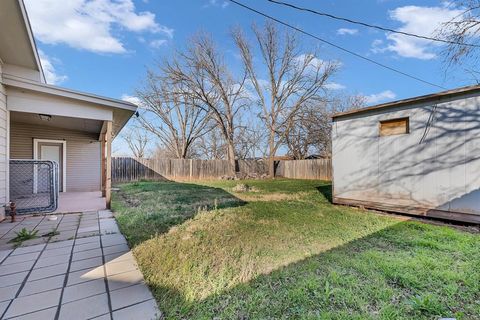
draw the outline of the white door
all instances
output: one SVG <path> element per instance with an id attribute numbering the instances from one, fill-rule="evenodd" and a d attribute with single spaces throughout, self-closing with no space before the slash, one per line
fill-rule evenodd
<path id="1" fill-rule="evenodd" d="M 59 168 L 58 176 L 59 186 L 59 191 L 62 192 L 64 191 L 64 160 L 65 162 L 64 155 L 64 150 L 65 146 L 64 142 L 53 142 L 42 140 L 44 141 L 37 141 L 37 145 L 36 152 L 37 150 L 36 158 L 39 160 L 46 160 L 57 161 Z"/>
<path id="2" fill-rule="evenodd" d="M 62 162 L 61 159 L 61 146 L 59 145 L 41 145 L 41 149 L 40 158 L 42 160 L 51 160 L 55 161 L 60 164 Z"/>

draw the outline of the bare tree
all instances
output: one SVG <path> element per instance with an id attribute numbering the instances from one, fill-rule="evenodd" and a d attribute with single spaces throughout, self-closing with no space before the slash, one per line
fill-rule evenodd
<path id="1" fill-rule="evenodd" d="M 176 158 L 182 159 L 190 157 L 193 144 L 211 130 L 209 112 L 203 108 L 199 108 L 197 99 L 188 94 L 177 86 L 171 84 L 163 78 L 154 73 L 152 70 L 148 70 L 145 84 L 143 88 L 137 91 L 137 96 L 141 99 L 143 110 L 140 115 L 139 122 L 145 129 L 155 135 L 159 140 L 164 148 L 172 155 Z"/>
<path id="2" fill-rule="evenodd" d="M 123 134 L 123 138 L 127 144 L 131 152 L 135 158 L 143 158 L 147 156 L 149 142 L 149 138 L 145 131 L 141 128 L 137 126 L 133 126 Z"/>
<path id="3" fill-rule="evenodd" d="M 308 105 L 290 119 L 291 123 L 285 127 L 284 135 L 286 144 L 291 155 L 296 159 L 303 159 L 313 153 L 326 157 L 331 157 L 331 137 L 332 123 L 331 118 L 334 113 L 362 107 L 365 105 L 365 97 L 357 95 L 351 96 L 340 95 L 338 96 L 332 96 L 322 102 Z"/>
<path id="4" fill-rule="evenodd" d="M 289 120 L 291 123 L 287 126 L 285 126 L 286 131 L 282 134 L 285 136 L 285 142 L 288 148 L 290 154 L 295 159 L 305 159 L 314 149 L 318 149 L 318 153 L 322 153 L 326 147 L 324 143 L 326 139 L 325 135 L 327 134 L 329 126 L 329 115 L 324 107 L 319 108 L 315 108 L 315 106 L 309 106 L 304 108 Z"/>
<path id="5" fill-rule="evenodd" d="M 222 135 L 218 129 L 219 128 L 215 128 L 206 135 L 200 138 L 195 145 L 195 149 L 200 158 L 207 159 L 213 159 L 218 160 L 225 159 L 226 153 L 227 155 L 226 148 L 226 144 L 224 140 Z"/>
<path id="6" fill-rule="evenodd" d="M 246 125 L 238 124 L 235 134 L 235 151 L 237 159 L 255 158 L 259 156 L 261 157 L 265 157 L 265 130 L 258 123 L 250 124 Z M 206 159 L 225 159 L 226 151 L 226 143 L 218 129 L 215 129 L 210 132 L 199 140 L 195 145 L 195 149 L 201 158 Z"/>
<path id="7" fill-rule="evenodd" d="M 436 31 L 437 36 L 450 42 L 442 52 L 447 65 L 460 64 L 465 61 L 470 57 L 474 59 L 475 63 L 478 60 L 480 51 L 479 52 L 480 20 L 480 0 L 459 0 L 454 2 L 457 8 L 461 10 L 461 13 L 449 21 L 443 24 Z M 478 70 L 468 70 L 467 72 L 472 73 L 477 80 L 478 78 Z M 478 45 L 476 46 L 464 45 L 465 43 Z"/>
<path id="8" fill-rule="evenodd" d="M 169 149 L 164 147 L 163 144 L 157 144 L 155 148 L 153 150 L 151 154 L 151 157 L 155 159 L 177 159 L 177 157 L 176 153 L 172 153 L 172 150 Z M 193 157 L 191 156 L 193 155 L 189 155 L 189 158 Z"/>
<path id="9" fill-rule="evenodd" d="M 239 159 L 242 159 L 262 157 L 262 158 L 266 157 L 266 153 L 267 149 L 265 144 L 267 136 L 263 127 L 258 123 L 250 123 L 244 126 L 240 126 L 237 133 L 236 146 L 237 154 Z"/>
<path id="10" fill-rule="evenodd" d="M 246 71 L 241 77 L 237 78 L 230 71 L 222 55 L 209 35 L 201 34 L 189 40 L 190 46 L 183 52 L 178 52 L 173 60 L 166 62 L 163 69 L 171 84 L 180 89 L 183 93 L 199 103 L 197 107 L 202 109 L 210 114 L 221 134 L 226 144 L 227 153 L 226 158 L 230 161 L 230 165 L 233 175 L 235 168 L 235 142 L 234 144 L 236 126 L 239 114 L 248 104 L 244 89 L 246 77 Z"/>
<path id="11" fill-rule="evenodd" d="M 330 110 L 331 114 L 353 110 L 362 108 L 367 105 L 367 98 L 363 95 L 358 94 L 350 95 L 341 94 L 332 98 L 330 102 Z"/>
<path id="12" fill-rule="evenodd" d="M 259 70 L 254 64 L 252 48 L 240 29 L 233 30 L 233 36 L 238 47 L 254 91 L 258 97 L 258 103 L 261 108 L 261 118 L 265 124 L 268 134 L 269 164 L 269 176 L 274 177 L 274 158 L 278 149 L 285 140 L 284 133 L 289 131 L 287 127 L 295 123 L 292 119 L 307 105 L 323 101 L 322 92 L 327 82 L 337 69 L 338 65 L 332 62 L 319 60 L 315 52 L 304 53 L 295 34 L 285 31 L 282 35 L 273 23 L 266 23 L 263 29 L 253 26 L 253 30 L 262 61 L 259 65 L 264 66 L 266 70 Z M 265 72 L 267 79 L 263 81 L 261 77 Z"/>

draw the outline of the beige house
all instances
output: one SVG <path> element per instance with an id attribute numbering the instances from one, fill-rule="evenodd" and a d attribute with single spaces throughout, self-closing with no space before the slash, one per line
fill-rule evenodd
<path id="1" fill-rule="evenodd" d="M 87 204 L 92 201 L 99 201 L 91 197 L 104 197 L 104 202 L 108 208 L 110 199 L 110 157 L 112 140 L 136 111 L 136 106 L 128 102 L 75 91 L 47 84 L 44 76 L 28 19 L 22 0 L 1 0 L 0 5 L 0 221 L 5 216 L 5 207 L 10 200 L 9 192 L 10 188 L 9 161 L 13 159 L 44 159 L 57 161 L 59 166 L 58 184 L 60 193 L 60 208 L 69 199 L 74 199 L 78 202 Z"/>

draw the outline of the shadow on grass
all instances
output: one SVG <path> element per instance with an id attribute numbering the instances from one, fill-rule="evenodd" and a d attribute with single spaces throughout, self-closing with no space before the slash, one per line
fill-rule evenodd
<path id="1" fill-rule="evenodd" d="M 480 279 L 480 272 L 476 266 L 478 259 L 472 259 L 471 255 L 477 257 L 476 248 L 480 243 L 477 237 L 463 238 L 460 233 L 444 228 L 438 232 L 435 227 L 414 222 L 400 222 L 382 230 L 306 258 L 257 277 L 249 281 L 212 294 L 203 299 L 187 300 L 185 294 L 172 287 L 164 287 L 149 283 L 167 319 L 397 319 L 430 319 L 442 317 L 456 317 L 460 319 L 478 319 L 478 284 L 476 280 Z"/>
<path id="2" fill-rule="evenodd" d="M 113 194 L 113 208 L 122 233 L 126 236 L 132 246 L 149 239 L 153 236 L 167 232 L 171 228 L 193 217 L 200 212 L 217 209 L 242 206 L 247 203 L 220 188 L 205 186 L 196 184 L 167 181 L 153 183 L 147 181 L 118 185 L 119 190 Z"/>
<path id="3" fill-rule="evenodd" d="M 247 203 L 220 188 L 195 184 L 170 182 L 140 183 L 120 185 L 120 191 L 114 195 L 115 212 L 122 231 L 133 245 L 145 242 L 133 251 L 166 319 L 428 319 L 453 316 L 459 319 L 479 319 L 480 310 L 476 302 L 480 299 L 478 287 L 480 273 L 479 236 L 462 233 L 456 230 L 419 223 L 394 220 L 330 205 L 320 197 L 331 201 L 331 186 L 312 182 L 308 196 L 318 198 L 320 202 L 304 201 L 251 201 L 244 209 L 214 212 L 195 218 L 196 213 L 212 209 L 243 206 Z M 281 182 L 276 184 L 275 192 L 292 191 Z M 172 233 L 146 241 L 154 236 L 172 229 Z M 193 220 L 177 227 L 191 217 Z"/>
<path id="4" fill-rule="evenodd" d="M 332 202 L 332 185 L 331 183 L 330 184 L 322 185 L 315 188 L 318 190 L 331 204 Z"/>

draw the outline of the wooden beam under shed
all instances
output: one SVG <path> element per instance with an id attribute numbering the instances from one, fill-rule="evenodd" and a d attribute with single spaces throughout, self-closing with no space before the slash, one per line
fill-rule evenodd
<path id="1" fill-rule="evenodd" d="M 333 203 L 336 204 L 354 206 L 394 213 L 404 214 L 424 217 L 428 217 L 446 220 L 463 222 L 476 224 L 480 224 L 480 215 L 461 212 L 448 211 L 432 208 L 424 208 L 412 206 L 401 205 L 361 200 L 333 197 Z"/>

